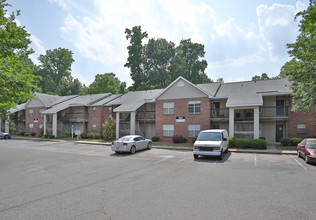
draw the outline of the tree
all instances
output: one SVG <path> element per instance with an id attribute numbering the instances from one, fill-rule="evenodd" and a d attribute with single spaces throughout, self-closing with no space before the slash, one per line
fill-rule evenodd
<path id="1" fill-rule="evenodd" d="M 299 25 L 299 29 L 300 33 L 297 38 L 295 43 L 287 44 L 288 52 L 292 59 L 284 65 L 281 69 L 281 73 L 287 77 L 291 83 L 291 87 L 293 90 L 293 110 L 308 111 L 314 109 L 316 104 L 316 35 L 316 0 L 310 0 L 309 7 L 305 10 L 296 14 L 295 19 L 302 17 Z"/>
<path id="2" fill-rule="evenodd" d="M 262 73 L 262 75 L 261 76 L 255 75 L 253 78 L 252 76 L 252 81 L 265 80 L 270 79 L 266 73 Z"/>
<path id="3" fill-rule="evenodd" d="M 51 50 L 47 50 L 45 55 L 40 55 L 39 60 L 41 64 L 40 63 L 40 68 L 44 71 L 44 75 L 49 78 L 47 79 L 42 79 L 45 80 L 51 80 L 54 84 L 54 91 L 53 89 L 54 94 L 57 94 L 57 91 L 59 86 L 63 79 L 64 80 L 68 79 L 71 75 L 71 66 L 74 61 L 72 57 L 73 53 L 69 50 L 64 48 L 59 48 L 57 49 Z"/>
<path id="4" fill-rule="evenodd" d="M 78 78 L 74 78 L 71 76 L 70 75 L 69 79 L 63 80 L 60 85 L 58 89 L 58 90 L 57 94 L 61 96 L 71 95 L 75 95 L 79 94 L 81 90 L 83 87 L 81 83 Z"/>
<path id="5" fill-rule="evenodd" d="M 112 116 L 111 116 L 107 119 L 109 120 L 106 120 L 102 126 L 103 126 L 103 130 L 102 135 L 103 133 L 103 139 L 107 141 L 111 141 L 115 139 L 116 137 L 116 123 Z"/>
<path id="6" fill-rule="evenodd" d="M 171 77 L 169 69 L 171 62 L 175 55 L 175 44 L 166 40 L 162 38 L 156 39 L 150 39 L 144 47 L 143 53 L 144 59 L 144 72 L 145 84 L 150 88 L 165 88 L 171 81 Z"/>
<path id="7" fill-rule="evenodd" d="M 124 82 L 122 83 L 117 77 L 116 78 L 114 73 L 107 73 L 103 74 L 97 74 L 95 77 L 95 78 L 94 82 L 91 83 L 88 89 L 88 94 L 108 93 L 117 94 L 121 93 L 125 93 L 125 91 L 126 83 Z"/>
<path id="8" fill-rule="evenodd" d="M 127 47 L 128 51 L 128 56 L 127 63 L 123 66 L 130 68 L 131 73 L 130 74 L 133 81 L 134 81 L 132 89 L 134 90 L 140 86 L 143 82 L 144 81 L 142 68 L 143 60 L 142 52 L 143 48 L 142 41 L 143 39 L 148 37 L 148 35 L 146 32 L 142 32 L 141 27 L 142 26 L 136 26 L 131 29 L 126 28 L 125 32 L 127 41 L 128 40 L 130 40 L 130 45 Z"/>
<path id="9" fill-rule="evenodd" d="M 176 57 L 172 60 L 171 65 L 169 69 L 171 74 L 171 82 L 180 76 L 182 76 L 189 80 L 193 83 L 197 84 L 198 83 L 208 83 L 212 81 L 210 80 L 205 72 L 207 65 L 207 61 L 203 59 L 205 53 L 204 49 L 204 45 L 196 43 L 191 42 L 191 39 L 180 40 L 180 45 L 176 49 Z"/>
<path id="10" fill-rule="evenodd" d="M 219 78 L 215 81 L 217 82 L 224 83 L 224 79 L 223 78 Z"/>
<path id="11" fill-rule="evenodd" d="M 0 73 L 0 116 L 2 120 L 7 120 L 9 115 L 8 109 L 16 106 L 17 103 L 27 100 L 32 97 L 33 92 L 38 90 L 37 86 L 37 80 L 40 78 L 32 74 L 33 70 L 32 66 L 29 62 L 28 56 L 34 52 L 28 47 L 31 42 L 29 38 L 30 34 L 25 29 L 25 27 L 18 26 L 15 21 L 16 15 L 18 16 L 20 12 L 14 12 L 10 15 L 5 14 L 7 13 L 6 8 L 10 6 L 5 0 L 0 0 Z"/>

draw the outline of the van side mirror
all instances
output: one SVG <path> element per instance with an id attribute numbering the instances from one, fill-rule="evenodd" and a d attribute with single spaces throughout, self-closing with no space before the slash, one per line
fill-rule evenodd
<path id="1" fill-rule="evenodd" d="M 223 138 L 223 141 L 227 141 L 227 138 Z"/>

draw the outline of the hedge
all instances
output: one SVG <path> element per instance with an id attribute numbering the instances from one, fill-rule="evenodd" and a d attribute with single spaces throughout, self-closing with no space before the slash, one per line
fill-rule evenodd
<path id="1" fill-rule="evenodd" d="M 173 143 L 184 143 L 185 141 L 183 136 L 179 134 L 175 134 L 172 138 Z"/>
<path id="2" fill-rule="evenodd" d="M 245 148 L 250 147 L 250 141 L 247 139 L 242 138 L 238 138 L 236 139 L 235 140 L 235 147 L 238 148 Z"/>
<path id="3" fill-rule="evenodd" d="M 251 140 L 250 143 L 250 147 L 256 149 L 266 149 L 267 147 L 267 141 L 262 139 L 253 139 L 255 140 Z"/>
<path id="4" fill-rule="evenodd" d="M 160 141 L 160 137 L 158 136 L 154 136 L 150 139 L 154 142 L 156 142 Z"/>
<path id="5" fill-rule="evenodd" d="M 302 140 L 303 139 L 298 137 L 294 137 L 290 139 L 291 145 L 293 146 L 297 146 Z"/>
<path id="6" fill-rule="evenodd" d="M 235 138 L 233 137 L 229 137 L 229 147 L 234 147 L 235 145 Z"/>
<path id="7" fill-rule="evenodd" d="M 280 141 L 281 145 L 285 146 L 289 146 L 291 142 L 290 138 L 286 137 L 284 137 L 280 139 Z"/>

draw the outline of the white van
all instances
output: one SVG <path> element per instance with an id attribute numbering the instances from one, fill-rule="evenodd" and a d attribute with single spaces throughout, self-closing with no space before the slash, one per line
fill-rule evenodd
<path id="1" fill-rule="evenodd" d="M 200 155 L 213 156 L 218 156 L 222 161 L 223 157 L 223 152 L 227 152 L 229 144 L 228 132 L 224 129 L 212 129 L 210 130 L 205 130 L 200 132 L 193 146 L 193 153 L 194 159 L 198 159 L 199 154 Z"/>

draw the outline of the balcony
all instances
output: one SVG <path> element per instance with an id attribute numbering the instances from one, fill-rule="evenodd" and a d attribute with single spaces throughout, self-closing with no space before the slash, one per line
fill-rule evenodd
<path id="1" fill-rule="evenodd" d="M 63 121 L 78 122 L 88 122 L 89 120 L 89 115 L 86 113 L 67 113 L 64 115 L 62 115 L 60 119 Z"/>
<path id="2" fill-rule="evenodd" d="M 137 111 L 136 118 L 136 120 L 141 121 L 155 121 L 155 111 Z"/>
<path id="3" fill-rule="evenodd" d="M 214 108 L 212 109 L 211 110 L 211 120 L 214 121 L 228 121 L 229 119 L 229 108 Z"/>
<path id="4" fill-rule="evenodd" d="M 263 106 L 259 108 L 261 109 L 260 110 L 259 117 L 260 115 L 260 120 L 268 121 L 271 120 L 275 121 L 276 120 L 286 120 L 289 118 L 288 115 L 288 106 Z"/>

